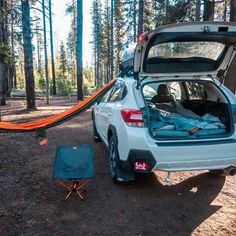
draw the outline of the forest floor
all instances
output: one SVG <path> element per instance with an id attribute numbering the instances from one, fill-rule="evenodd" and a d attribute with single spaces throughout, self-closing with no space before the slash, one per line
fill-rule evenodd
<path id="1" fill-rule="evenodd" d="M 164 184 L 165 173 L 159 172 L 146 176 L 140 177 L 134 182 L 123 184 L 115 184 L 110 180 L 107 152 L 102 143 L 94 143 L 92 133 L 91 111 L 87 111 L 80 116 L 58 126 L 48 130 L 49 145 L 42 147 L 38 146 L 34 133 L 0 133 L 0 236 L 16 235 L 43 236 L 51 235 L 55 236 L 80 235 L 176 235 L 186 236 L 191 235 L 236 235 L 236 177 L 220 177 L 214 178 L 209 175 L 207 171 L 195 172 L 181 172 L 172 174 L 173 180 L 171 187 Z M 52 179 L 52 169 L 56 147 L 60 145 L 75 145 L 90 143 L 94 145 L 96 178 L 87 185 L 87 190 L 84 202 L 74 196 L 66 202 L 61 201 L 66 191 Z M 38 111 L 26 113 L 24 109 L 25 102 L 20 99 L 10 99 L 7 106 L 2 109 L 2 121 L 8 121 L 31 120 L 60 112 L 72 105 L 74 101 L 61 98 L 54 98 L 49 106 L 43 105 L 44 100 L 37 100 Z"/>

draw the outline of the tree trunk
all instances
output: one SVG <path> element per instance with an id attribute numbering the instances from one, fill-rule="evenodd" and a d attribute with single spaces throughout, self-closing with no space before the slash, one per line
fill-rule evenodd
<path id="1" fill-rule="evenodd" d="M 48 62 L 47 45 L 47 36 L 46 21 L 45 4 L 45 0 L 42 0 L 42 4 L 43 18 L 43 24 L 44 40 L 44 49 L 45 65 L 45 69 L 46 85 L 46 104 L 49 105 L 49 83 Z"/>
<path id="2" fill-rule="evenodd" d="M 6 65 L 0 61 L 0 106 L 2 106 L 6 105 Z"/>
<path id="3" fill-rule="evenodd" d="M 14 43 L 14 30 L 13 21 L 12 19 L 11 26 L 11 48 L 13 56 L 13 61 L 11 66 L 12 74 L 12 80 L 13 86 L 16 90 L 17 88 L 17 84 L 16 71 L 15 58 Z"/>
<path id="4" fill-rule="evenodd" d="M 133 22 L 134 26 L 133 24 L 134 29 L 132 30 L 134 30 L 133 39 L 135 43 L 137 40 L 137 19 L 136 19 L 137 17 L 137 13 L 136 8 L 137 0 L 133 0 L 133 12 L 134 10 L 133 15 Z"/>
<path id="5" fill-rule="evenodd" d="M 98 49 L 99 45 L 97 45 L 97 49 L 96 64 L 96 74 L 97 78 L 96 76 L 97 82 L 97 86 L 101 87 L 99 86 L 101 86 L 100 77 L 101 79 L 100 64 L 100 51 L 99 47 Z"/>
<path id="6" fill-rule="evenodd" d="M 56 95 L 56 79 L 55 70 L 54 53 L 54 49 L 53 38 L 53 34 L 52 17 L 51 0 L 49 0 L 49 14 L 50 30 L 50 42 L 51 54 L 51 58 L 52 74 L 52 94 L 55 95 Z"/>
<path id="7" fill-rule="evenodd" d="M 3 18 L 4 8 L 4 0 L 0 0 L 0 44 L 4 44 L 4 22 Z M 1 106 L 3 95 L 4 94 L 3 87 L 3 80 L 5 73 L 5 67 L 4 63 L 0 60 L 0 106 Z"/>
<path id="8" fill-rule="evenodd" d="M 227 12 L 228 4 L 228 0 L 224 0 L 223 13 L 223 21 L 226 21 L 227 19 Z"/>
<path id="9" fill-rule="evenodd" d="M 224 85 L 225 84 L 235 95 L 236 89 L 236 76 L 235 78 L 236 70 L 236 59 L 235 57 L 227 73 L 225 81 Z"/>
<path id="10" fill-rule="evenodd" d="M 236 57 L 235 57 L 228 71 L 225 82 L 225 84 L 234 94 L 236 91 L 236 61 Z M 230 7 L 231 7 L 230 12 L 230 21 L 236 21 L 236 0 L 231 0 Z"/>
<path id="11" fill-rule="evenodd" d="M 1 105 L 6 105 L 6 99 L 8 83 L 7 72 L 7 65 L 3 62 L 5 61 L 0 61 L 1 64 L 0 69 L 0 91 L 0 101 Z M 4 0 L 0 0 L 0 44 L 5 45 L 7 46 L 8 42 L 7 37 L 8 39 L 7 27 L 7 23 L 5 15 L 4 17 L 4 13 L 6 10 L 6 1 Z"/>
<path id="12" fill-rule="evenodd" d="M 236 21 L 236 0 L 231 0 L 230 7 L 231 5 L 230 16 L 230 21 Z"/>
<path id="13" fill-rule="evenodd" d="M 94 45 L 95 48 L 94 53 L 94 84 L 96 88 L 97 86 L 97 55 L 96 46 L 96 42 Z"/>
<path id="14" fill-rule="evenodd" d="M 36 24 L 36 34 L 37 50 L 37 71 L 40 75 L 41 78 L 42 75 L 42 53 L 41 55 L 42 42 L 40 29 L 40 25 L 38 24 Z"/>
<path id="15" fill-rule="evenodd" d="M 141 35 L 143 32 L 143 25 L 144 9 L 144 0 L 139 0 L 139 9 L 138 24 L 138 35 Z"/>
<path id="16" fill-rule="evenodd" d="M 196 19 L 195 17 L 196 21 L 200 21 L 201 11 L 201 0 L 196 0 Z"/>
<path id="17" fill-rule="evenodd" d="M 83 100 L 83 58 L 82 60 L 83 53 L 82 48 L 83 50 L 83 0 L 77 0 L 77 38 L 76 49 L 77 69 L 77 100 Z"/>
<path id="18" fill-rule="evenodd" d="M 114 0 L 111 0 L 111 53 L 110 51 L 111 55 L 110 61 L 111 75 L 111 80 L 113 80 L 114 76 Z"/>
<path id="19" fill-rule="evenodd" d="M 203 20 L 206 21 L 214 21 L 214 11 L 215 1 L 213 0 L 204 0 L 204 9 Z"/>
<path id="20" fill-rule="evenodd" d="M 35 87 L 34 76 L 33 63 L 32 42 L 31 26 L 30 21 L 30 13 L 29 0 L 21 0 L 22 12 L 22 22 L 23 38 L 24 58 L 24 69 L 25 73 L 26 89 L 27 105 L 27 109 L 31 110 L 35 110 L 36 109 L 35 100 Z"/>

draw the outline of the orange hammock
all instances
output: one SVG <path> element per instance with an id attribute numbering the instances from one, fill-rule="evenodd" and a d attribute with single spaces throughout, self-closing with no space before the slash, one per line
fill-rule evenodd
<path id="1" fill-rule="evenodd" d="M 0 131 L 17 131 L 15 132 L 24 131 L 32 131 L 50 128 L 54 126 L 58 125 L 78 115 L 82 112 L 86 110 L 96 103 L 96 101 L 104 95 L 112 86 L 116 81 L 117 80 L 112 80 L 111 82 L 100 89 L 84 100 L 80 103 L 67 110 L 63 112 L 46 118 L 31 122 L 20 123 L 0 122 Z"/>

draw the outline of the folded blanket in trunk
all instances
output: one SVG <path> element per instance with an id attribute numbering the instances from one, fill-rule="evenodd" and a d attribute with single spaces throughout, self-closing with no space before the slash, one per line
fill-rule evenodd
<path id="1" fill-rule="evenodd" d="M 221 122 L 219 118 L 209 114 L 205 114 L 205 115 L 201 117 L 197 115 L 195 117 L 191 112 L 189 113 L 186 109 L 182 110 L 182 113 L 186 113 L 191 114 L 191 117 L 187 117 L 182 114 L 170 112 L 163 110 L 155 108 L 149 110 L 150 122 L 150 127 L 152 131 L 154 136 L 159 136 L 166 137 L 164 136 L 173 137 L 185 137 L 191 135 L 191 136 L 196 133 L 196 137 L 210 135 L 221 134 L 226 132 L 225 125 Z M 196 132 L 192 132 L 193 129 Z"/>

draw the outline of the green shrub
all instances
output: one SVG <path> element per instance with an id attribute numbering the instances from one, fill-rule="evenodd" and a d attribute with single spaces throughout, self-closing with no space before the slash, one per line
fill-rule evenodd
<path id="1" fill-rule="evenodd" d="M 25 82 L 23 77 L 19 76 L 17 78 L 17 88 L 21 90 L 23 90 L 25 87 Z"/>
<path id="2" fill-rule="evenodd" d="M 67 96 L 73 95 L 72 94 L 73 89 L 71 81 L 63 77 L 59 77 L 56 79 L 57 93 L 58 95 Z"/>
<path id="3" fill-rule="evenodd" d="M 45 78 L 42 77 L 44 76 L 40 76 L 38 80 L 38 88 L 43 92 L 47 91 L 46 90 L 46 83 Z"/>
<path id="4" fill-rule="evenodd" d="M 88 86 L 89 85 L 85 84 L 84 83 L 83 88 L 84 95 L 90 95 L 90 91 Z"/>
<path id="5" fill-rule="evenodd" d="M 12 51 L 10 47 L 10 46 L 2 44 L 0 44 L 0 61 L 1 61 L 6 64 L 9 65 L 13 63 L 13 56 Z"/>

